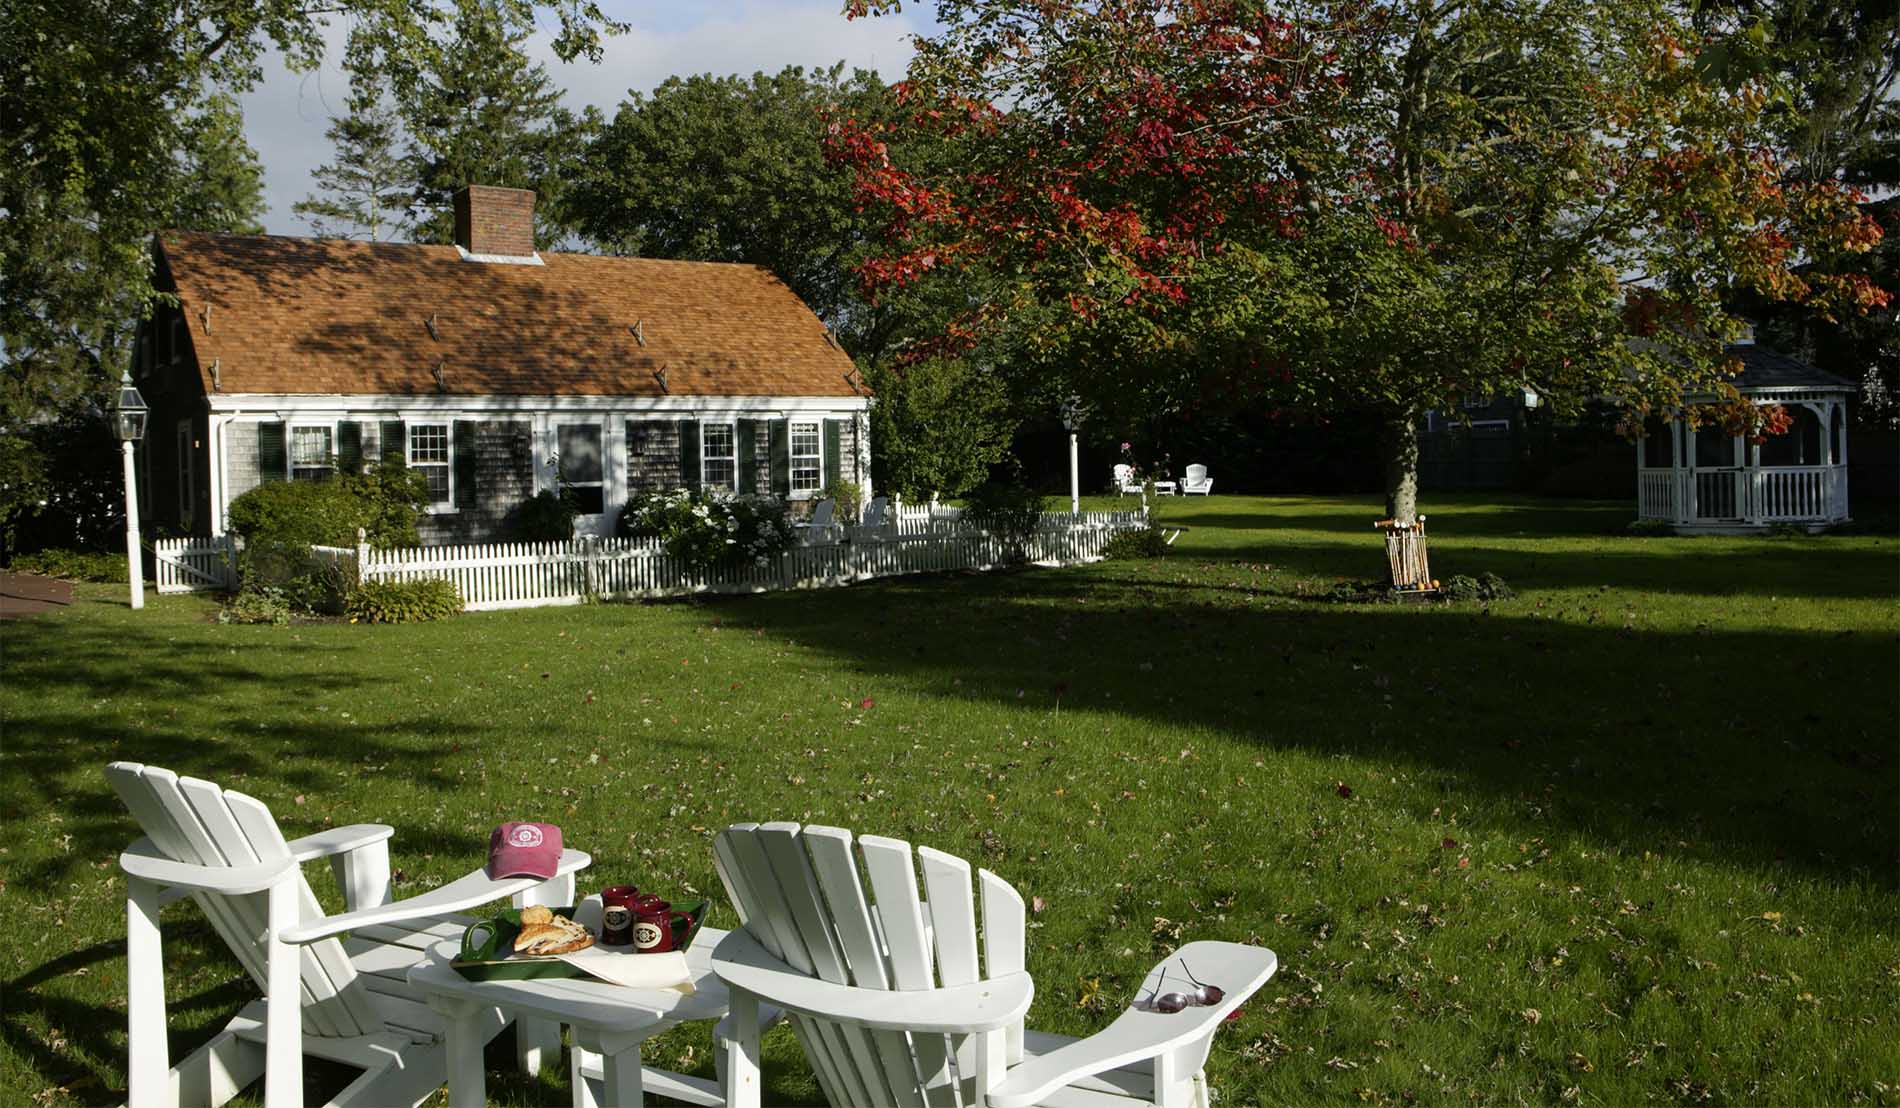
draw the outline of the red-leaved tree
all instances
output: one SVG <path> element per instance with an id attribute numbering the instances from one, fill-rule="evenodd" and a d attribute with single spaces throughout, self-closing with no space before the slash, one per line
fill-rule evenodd
<path id="1" fill-rule="evenodd" d="M 1761 121 L 1776 88 L 1764 78 L 1703 64 L 1711 50 L 1676 8 L 1587 0 L 1511 6 L 1465 0 L 1391 0 L 1275 5 L 1232 0 L 952 0 L 938 5 L 942 32 L 922 40 L 901 93 L 908 113 L 899 124 L 833 120 L 828 149 L 855 171 L 860 200 L 880 216 L 884 246 L 859 272 L 874 294 L 981 270 L 988 295 L 972 302 L 935 345 L 962 349 L 1007 332 L 1016 370 L 1082 393 L 1100 409 L 1179 414 L 1235 405 L 1372 412 L 1386 426 L 1388 511 L 1403 520 L 1416 514 L 1417 423 L 1427 408 L 1454 408 L 1459 397 L 1533 388 L 1561 411 L 1608 394 L 1648 411 L 1725 389 L 1723 296 L 1741 288 L 1839 313 L 1885 304 L 1888 294 L 1861 279 L 1796 268 L 1804 261 L 1869 248 L 1880 236 L 1845 186 L 1788 173 Z M 908 149 L 937 150 L 928 164 L 906 162 Z"/>

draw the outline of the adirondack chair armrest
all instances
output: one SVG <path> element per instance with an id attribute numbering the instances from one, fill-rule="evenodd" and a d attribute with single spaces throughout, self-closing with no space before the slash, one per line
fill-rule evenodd
<path id="1" fill-rule="evenodd" d="M 1227 993 L 1219 1004 L 1193 1007 L 1169 1014 L 1129 1007 L 1103 1030 L 1016 1066 L 988 1092 L 988 1103 L 995 1108 L 1024 1108 L 1041 1103 L 1052 1093 L 1084 1077 L 1102 1073 L 1210 1040 L 1229 1014 L 1246 1002 L 1277 970 L 1277 956 L 1269 949 L 1222 942 L 1200 941 L 1187 944 L 1150 972 L 1143 988 L 1155 981 L 1159 970 L 1177 961 L 1198 967 L 1208 974 L 1207 981 L 1221 984 Z"/>
<path id="2" fill-rule="evenodd" d="M 715 974 L 730 987 L 751 993 L 766 1004 L 797 1014 L 853 1023 L 875 1029 L 950 1034 L 976 1033 L 1000 1029 L 1020 1020 L 1032 1001 L 1035 989 L 1029 974 L 1019 972 L 967 985 L 919 991 L 880 991 L 835 984 L 805 975 L 770 954 L 742 928 L 729 933 L 714 950 L 712 963 Z"/>
<path id="3" fill-rule="evenodd" d="M 303 944 L 364 927 L 451 914 L 527 891 L 542 883 L 544 879 L 535 877 L 491 878 L 482 867 L 456 880 L 414 897 L 311 920 L 282 934 L 285 942 Z M 557 877 L 577 872 L 591 864 L 591 856 L 582 850 L 565 849 L 558 864 Z"/>
<path id="4" fill-rule="evenodd" d="M 356 824 L 323 831 L 291 841 L 287 844 L 294 859 L 299 863 L 355 851 L 389 839 L 395 833 L 392 826 L 379 824 Z"/>
<path id="5" fill-rule="evenodd" d="M 149 838 L 140 838 L 120 854 L 120 868 L 130 876 L 163 886 L 230 895 L 240 895 L 264 891 L 296 870 L 296 862 L 287 859 L 241 867 L 219 866 L 213 867 L 175 861 L 161 853 Z"/>

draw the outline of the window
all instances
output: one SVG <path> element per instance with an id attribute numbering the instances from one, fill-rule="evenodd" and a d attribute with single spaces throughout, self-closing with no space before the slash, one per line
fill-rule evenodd
<path id="1" fill-rule="evenodd" d="M 333 468 L 334 444 L 333 428 L 329 426 L 299 426 L 291 428 L 290 461 L 292 480 L 319 480 L 329 476 Z"/>
<path id="2" fill-rule="evenodd" d="M 702 483 L 705 488 L 735 491 L 737 467 L 735 430 L 733 424 L 704 424 L 701 429 L 702 441 Z"/>
<path id="3" fill-rule="evenodd" d="M 448 424 L 413 424 L 408 427 L 407 463 L 410 468 L 427 477 L 431 506 L 441 508 L 451 505 L 450 433 Z"/>
<path id="4" fill-rule="evenodd" d="M 560 425 L 558 429 L 560 477 L 565 490 L 573 497 L 578 513 L 582 515 L 599 515 L 605 511 L 601 426 L 597 423 Z"/>
<path id="5" fill-rule="evenodd" d="M 1473 391 L 1466 393 L 1462 400 L 1462 407 L 1466 409 L 1480 409 L 1490 406 L 1490 398 L 1486 393 Z"/>
<path id="6" fill-rule="evenodd" d="M 821 426 L 818 422 L 801 423 L 795 422 L 790 425 L 790 488 L 793 493 L 816 491 L 822 486 L 822 443 Z"/>

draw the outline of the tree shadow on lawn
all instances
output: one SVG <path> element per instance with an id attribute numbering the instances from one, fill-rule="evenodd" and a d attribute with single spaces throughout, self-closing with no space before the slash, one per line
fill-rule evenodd
<path id="1" fill-rule="evenodd" d="M 1558 826 L 1639 852 L 1687 844 L 1700 855 L 1715 850 L 1746 866 L 1798 866 L 1826 879 L 1897 884 L 1890 815 L 1900 803 L 1894 774 L 1894 645 L 1869 636 L 1788 631 L 1667 633 L 1539 619 L 1525 604 L 1431 609 L 1239 602 L 1228 590 L 1100 579 L 1083 570 L 890 582 L 812 597 L 783 594 L 715 605 L 720 619 L 768 631 L 928 695 L 1047 714 L 1053 706 L 1117 714 L 1148 730 L 1206 731 L 1267 750 L 1294 749 L 1418 767 L 1449 793 L 1480 789 L 1534 835 Z"/>
<path id="2" fill-rule="evenodd" d="M 424 716 L 347 727 L 317 714 L 276 706 L 267 720 L 246 711 L 259 702 L 245 688 L 260 685 L 296 700 L 389 683 L 357 672 L 310 669 L 296 673 L 294 689 L 283 689 L 288 679 L 214 643 L 182 643 L 156 630 L 70 624 L 32 629 L 56 639 L 8 632 L 8 678 L 34 695 L 16 699 L 6 718 L 5 778 L 0 787 L 0 818 L 15 822 L 56 798 L 63 833 L 71 836 L 70 848 L 59 856 L 15 869 L 15 885 L 44 888 L 65 879 L 94 859 L 115 857 L 138 835 L 137 826 L 104 780 L 103 767 L 115 760 L 143 762 L 247 792 L 269 805 L 290 838 L 302 833 L 290 797 L 329 788 L 338 764 L 399 764 L 408 782 L 447 792 L 457 789 L 457 757 L 444 742 L 416 741 L 444 735 L 444 722 Z M 202 702 L 189 711 L 189 731 L 168 703 L 229 696 L 231 711 L 206 725 Z M 92 700 L 139 700 L 143 716 L 137 729 L 121 729 L 122 715 L 74 704 Z M 464 743 L 479 742 L 489 730 L 457 722 L 453 736 Z M 271 651 L 327 651 L 315 646 L 273 642 Z M 366 810 L 358 820 L 392 822 L 396 813 Z M 84 788 L 72 788 L 74 771 L 87 775 Z"/>
<path id="3" fill-rule="evenodd" d="M 1579 500 L 1505 500 L 1470 494 L 1441 498 L 1428 494 L 1421 506 L 1430 532 L 1441 528 L 1472 537 L 1593 537 L 1623 534 L 1635 517 L 1634 505 L 1611 501 Z M 1297 531 L 1328 532 L 1343 537 L 1375 537 L 1374 523 L 1387 517 L 1378 498 L 1250 497 L 1241 503 L 1213 498 L 1159 498 L 1153 505 L 1158 519 L 1191 527 L 1240 531 Z"/>

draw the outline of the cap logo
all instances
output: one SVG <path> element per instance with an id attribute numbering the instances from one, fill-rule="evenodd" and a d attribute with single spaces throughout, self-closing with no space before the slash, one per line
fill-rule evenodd
<path id="1" fill-rule="evenodd" d="M 544 835 L 539 827 L 529 824 L 522 824 L 515 827 L 509 834 L 509 844 L 516 847 L 526 848 L 539 847 L 544 841 Z"/>

